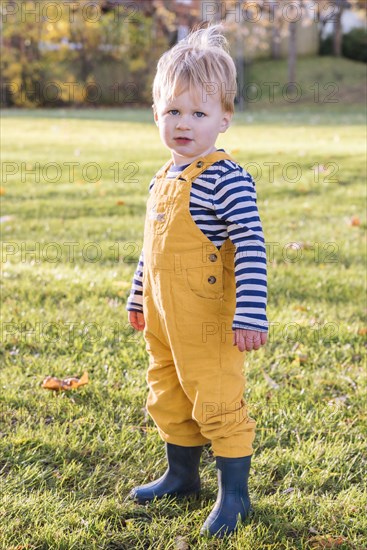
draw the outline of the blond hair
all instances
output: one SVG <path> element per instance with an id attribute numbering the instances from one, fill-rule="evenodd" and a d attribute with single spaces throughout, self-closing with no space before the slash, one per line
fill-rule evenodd
<path id="1" fill-rule="evenodd" d="M 169 101 L 188 88 L 200 89 L 210 95 L 215 91 L 220 91 L 221 102 L 223 110 L 234 113 L 234 100 L 237 88 L 236 79 L 236 68 L 233 60 L 228 52 L 228 42 L 222 32 L 224 26 L 217 24 L 193 32 L 162 55 L 157 64 L 157 70 L 153 84 L 153 99 L 155 106 L 162 97 Z"/>

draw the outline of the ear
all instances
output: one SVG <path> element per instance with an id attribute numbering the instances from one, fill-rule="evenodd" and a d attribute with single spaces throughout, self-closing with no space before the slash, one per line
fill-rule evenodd
<path id="1" fill-rule="evenodd" d="M 155 104 L 152 105 L 154 120 L 156 124 L 157 126 L 158 124 L 158 116 L 157 109 L 155 105 Z"/>
<path id="2" fill-rule="evenodd" d="M 228 128 L 230 125 L 232 118 L 233 114 L 232 113 L 227 111 L 223 113 L 220 129 L 220 133 L 224 133 Z"/>

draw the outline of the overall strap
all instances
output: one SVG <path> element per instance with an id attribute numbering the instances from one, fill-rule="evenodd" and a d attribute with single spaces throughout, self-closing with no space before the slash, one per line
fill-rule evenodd
<path id="1" fill-rule="evenodd" d="M 157 179 L 165 176 L 173 162 L 172 160 L 168 160 L 163 166 L 156 174 L 155 177 Z"/>
<path id="2" fill-rule="evenodd" d="M 192 181 L 196 178 L 209 167 L 216 162 L 222 160 L 231 160 L 235 162 L 233 158 L 228 154 L 222 151 L 216 151 L 204 157 L 198 157 L 195 161 L 185 168 L 179 176 L 179 178 L 188 181 Z M 174 162 L 170 160 L 165 163 L 165 164 L 156 174 L 155 178 L 160 178 L 165 177 L 169 169 Z"/>
<path id="3" fill-rule="evenodd" d="M 228 154 L 222 151 L 216 151 L 205 156 L 197 158 L 194 162 L 184 169 L 179 178 L 187 181 L 191 181 L 195 180 L 198 176 L 209 168 L 213 164 L 221 160 L 229 160 L 234 161 L 234 159 Z"/>

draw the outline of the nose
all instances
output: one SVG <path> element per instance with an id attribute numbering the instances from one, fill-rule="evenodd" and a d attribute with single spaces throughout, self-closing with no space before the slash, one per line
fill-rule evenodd
<path id="1" fill-rule="evenodd" d="M 179 117 L 176 123 L 176 128 L 179 129 L 190 129 L 189 117 L 187 115 L 183 115 Z"/>

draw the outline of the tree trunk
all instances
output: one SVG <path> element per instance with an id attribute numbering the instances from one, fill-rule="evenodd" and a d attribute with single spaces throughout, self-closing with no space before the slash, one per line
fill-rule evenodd
<path id="1" fill-rule="evenodd" d="M 244 45 L 243 40 L 240 30 L 236 34 L 236 66 L 237 70 L 238 92 L 238 110 L 242 113 L 245 109 L 245 73 Z"/>
<path id="2" fill-rule="evenodd" d="M 294 20 L 289 23 L 289 40 L 288 63 L 288 82 L 295 82 L 296 78 L 296 70 L 297 48 L 297 24 Z"/>
<path id="3" fill-rule="evenodd" d="M 278 4 L 274 4 L 272 8 L 272 12 L 271 14 L 273 18 L 272 22 L 271 35 L 271 59 L 280 59 L 280 25 L 281 23 L 278 17 L 277 11 L 279 11 Z"/>
<path id="4" fill-rule="evenodd" d="M 280 34 L 279 29 L 276 22 L 274 22 L 273 25 L 272 29 L 271 44 L 271 55 L 272 59 L 280 59 Z"/>
<path id="5" fill-rule="evenodd" d="M 336 14 L 334 22 L 333 43 L 333 50 L 334 56 L 340 57 L 341 56 L 342 44 L 342 35 L 341 18 L 343 11 L 343 7 L 339 1 L 338 4 L 338 10 Z"/>

